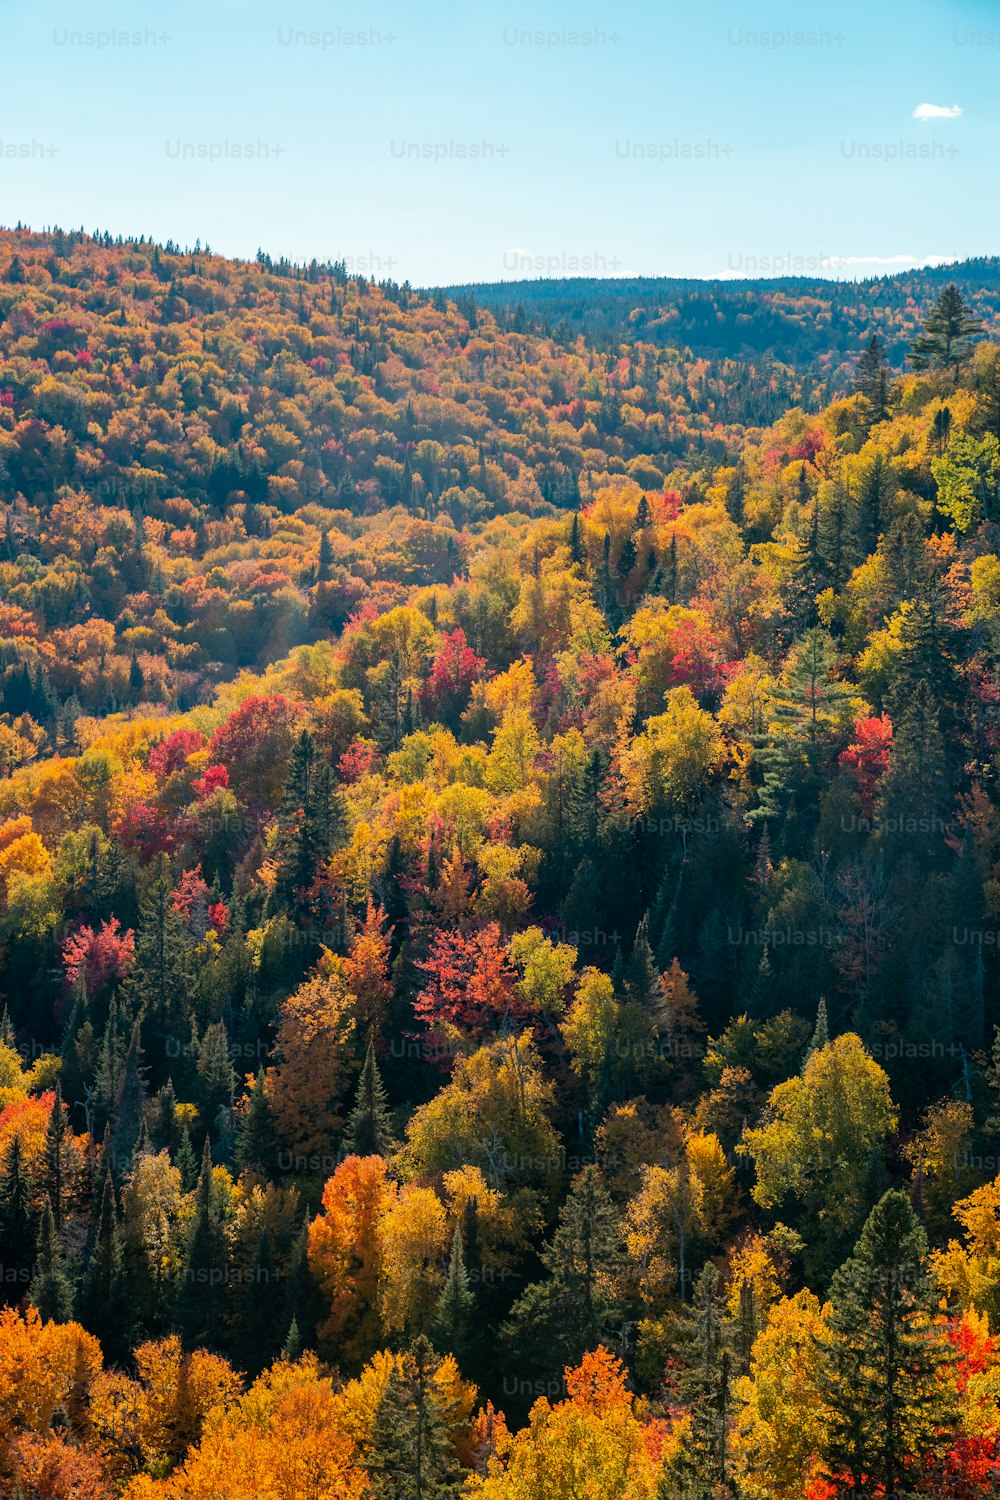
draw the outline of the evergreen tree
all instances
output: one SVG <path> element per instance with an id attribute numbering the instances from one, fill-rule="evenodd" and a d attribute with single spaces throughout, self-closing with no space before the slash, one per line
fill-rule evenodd
<path id="1" fill-rule="evenodd" d="M 375 1411 L 365 1461 L 374 1500 L 458 1500 L 463 1478 L 448 1425 L 448 1414 L 433 1380 L 439 1363 L 427 1338 L 419 1337 L 401 1359 L 401 1368 L 394 1366 Z"/>
<path id="2" fill-rule="evenodd" d="M 245 1107 L 237 1123 L 235 1161 L 239 1172 L 253 1172 L 266 1177 L 271 1171 L 275 1163 L 275 1132 L 272 1114 L 266 1092 L 264 1068 L 260 1067 Z"/>
<path id="3" fill-rule="evenodd" d="M 191 948 L 182 917 L 172 902 L 172 883 L 169 864 L 165 856 L 161 855 L 139 913 L 135 962 L 127 983 L 127 991 L 135 1012 L 142 1016 L 158 1042 L 165 1044 L 171 1030 L 175 1037 L 184 1033 L 183 1015 L 194 984 Z"/>
<path id="4" fill-rule="evenodd" d="M 62 1093 L 61 1082 L 57 1079 L 52 1107 L 46 1129 L 44 1153 L 45 1166 L 44 1179 L 44 1189 L 50 1201 L 57 1229 L 62 1228 L 69 1150 L 69 1133 Z"/>
<path id="5" fill-rule="evenodd" d="M 638 925 L 629 962 L 625 970 L 625 985 L 631 999 L 648 1013 L 652 1013 L 660 993 L 660 976 L 649 937 L 649 914 L 645 912 Z"/>
<path id="6" fill-rule="evenodd" d="M 821 1388 L 833 1415 L 823 1457 L 838 1492 L 899 1497 L 911 1493 L 908 1469 L 911 1458 L 936 1453 L 955 1423 L 954 1396 L 948 1381 L 939 1378 L 950 1359 L 950 1345 L 936 1323 L 937 1299 L 926 1265 L 927 1239 L 905 1194 L 890 1190 L 872 1210 L 852 1257 L 836 1272 L 831 1287 L 832 1314 L 822 1353 Z"/>
<path id="7" fill-rule="evenodd" d="M 968 354 L 974 341 L 982 332 L 982 323 L 972 312 L 958 287 L 953 282 L 943 289 L 932 311 L 925 320 L 921 334 L 915 339 L 910 352 L 911 363 L 915 369 L 942 368 L 956 368 Z"/>
<path id="8" fill-rule="evenodd" d="M 195 1197 L 194 1214 L 189 1231 L 178 1298 L 178 1322 L 191 1346 L 218 1347 L 223 1311 L 225 1306 L 228 1259 L 226 1235 L 213 1183 L 213 1167 L 210 1143 L 206 1136 Z"/>
<path id="9" fill-rule="evenodd" d="M 725 1296 L 718 1269 L 709 1261 L 695 1282 L 691 1301 L 677 1317 L 675 1343 L 681 1370 L 678 1393 L 690 1416 L 690 1426 L 672 1468 L 672 1477 L 684 1494 L 707 1498 L 725 1492 L 728 1464 L 729 1435 L 734 1403 L 732 1394 L 733 1358 L 725 1315 Z"/>
<path id="10" fill-rule="evenodd" d="M 317 579 L 321 582 L 327 581 L 331 578 L 334 561 L 334 554 L 329 531 L 324 531 L 321 536 L 319 549 L 317 573 Z"/>
<path id="11" fill-rule="evenodd" d="M 889 394 L 891 371 L 883 342 L 873 333 L 856 366 L 854 377 L 854 389 L 862 396 L 866 430 L 884 420 L 888 414 Z"/>
<path id="12" fill-rule="evenodd" d="M 816 1022 L 812 1037 L 803 1062 L 803 1069 L 811 1056 L 829 1043 L 829 1039 L 827 1008 L 825 998 L 821 996 L 818 1003 Z"/>
<path id="13" fill-rule="evenodd" d="M 439 1344 L 444 1353 L 453 1353 L 462 1365 L 470 1344 L 475 1297 L 471 1289 L 465 1265 L 461 1227 L 456 1223 L 447 1278 L 438 1303 L 434 1327 Z"/>
<path id="14" fill-rule="evenodd" d="M 97 1334 L 107 1355 L 119 1359 L 128 1353 L 129 1317 L 113 1179 L 109 1171 L 105 1176 L 97 1230 L 84 1276 L 80 1300 L 80 1316 L 85 1326 Z"/>
<path id="15" fill-rule="evenodd" d="M 112 1135 L 115 1162 L 120 1170 L 126 1170 L 132 1158 L 143 1124 L 147 1096 L 140 1027 L 138 1020 L 133 1027 L 129 1047 L 124 1062 L 115 1107 Z"/>
<path id="16" fill-rule="evenodd" d="M 35 1253 L 35 1235 L 29 1207 L 29 1184 L 26 1175 L 20 1136 L 15 1133 L 9 1145 L 0 1180 L 0 1302 L 17 1303 L 23 1296 L 32 1273 Z"/>
<path id="17" fill-rule="evenodd" d="M 191 1190 L 197 1180 L 198 1172 L 198 1165 L 186 1123 L 182 1128 L 174 1162 L 180 1174 L 183 1191 L 187 1192 Z"/>
<path id="18" fill-rule="evenodd" d="M 293 752 L 278 814 L 279 834 L 275 899 L 287 908 L 293 906 L 296 893 L 309 890 L 321 864 L 332 851 L 334 831 L 334 798 L 329 767 L 322 758 L 311 733 L 303 730 Z"/>
<path id="19" fill-rule="evenodd" d="M 38 1260 L 35 1275 L 31 1284 L 30 1299 L 44 1320 L 67 1322 L 72 1312 L 72 1288 L 63 1266 L 62 1254 L 51 1203 L 46 1196 L 38 1238 Z"/>
<path id="20" fill-rule="evenodd" d="M 577 1364 L 584 1353 L 613 1338 L 622 1312 L 615 1287 L 624 1260 L 619 1220 L 598 1168 L 590 1165 L 580 1172 L 562 1209 L 553 1239 L 541 1256 L 549 1278 L 529 1286 L 514 1305 L 505 1332 L 505 1342 L 528 1364 L 541 1372 L 556 1373 L 564 1366 Z"/>
<path id="21" fill-rule="evenodd" d="M 344 1138 L 344 1146 L 347 1151 L 360 1156 L 373 1155 L 388 1156 L 394 1144 L 390 1117 L 386 1102 L 385 1091 L 376 1062 L 373 1040 L 370 1039 L 356 1094 L 355 1102 L 348 1120 Z"/>

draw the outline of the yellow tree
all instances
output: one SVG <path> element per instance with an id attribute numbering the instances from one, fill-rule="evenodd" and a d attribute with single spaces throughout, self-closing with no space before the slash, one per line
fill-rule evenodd
<path id="1" fill-rule="evenodd" d="M 553 1406 L 543 1397 L 532 1408 L 528 1426 L 512 1437 L 507 1455 L 493 1456 L 488 1463 L 486 1476 L 471 1478 L 466 1491 L 471 1500 L 656 1500 L 663 1475 L 662 1460 L 670 1438 L 662 1424 L 643 1422 L 627 1389 L 623 1365 L 602 1346 L 585 1356 L 579 1368 L 566 1371 L 567 1399 Z"/>
<path id="2" fill-rule="evenodd" d="M 332 1136 L 342 1122 L 341 1107 L 352 1064 L 350 1048 L 355 1025 L 354 1001 L 342 968 L 332 955 L 322 961 L 315 974 L 304 982 L 282 1005 L 275 1048 L 277 1062 L 267 1073 L 267 1091 L 281 1138 L 297 1153 L 319 1153 L 328 1149 Z"/>
<path id="3" fill-rule="evenodd" d="M 886 1073 L 866 1051 L 859 1037 L 849 1032 L 811 1053 L 802 1074 L 776 1086 L 770 1094 L 764 1121 L 759 1128 L 747 1131 L 739 1151 L 752 1157 L 758 1177 L 752 1195 L 762 1207 L 771 1208 L 793 1195 L 819 1220 L 841 1233 L 851 1227 L 863 1205 L 864 1185 L 874 1154 L 880 1153 L 898 1121 Z"/>
<path id="4" fill-rule="evenodd" d="M 734 1390 L 740 1406 L 735 1429 L 733 1459 L 742 1492 L 754 1500 L 800 1500 L 817 1465 L 830 1419 L 818 1384 L 827 1312 L 808 1289 L 791 1298 L 782 1299 L 771 1308 L 766 1324 L 753 1345 L 749 1375 L 737 1380 Z"/>

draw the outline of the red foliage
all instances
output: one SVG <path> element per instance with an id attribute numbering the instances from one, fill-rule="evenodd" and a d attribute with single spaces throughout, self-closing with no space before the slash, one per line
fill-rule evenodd
<path id="1" fill-rule="evenodd" d="M 225 933 L 228 917 L 228 910 L 224 901 L 209 902 L 210 889 L 203 878 L 200 864 L 185 871 L 178 887 L 172 892 L 171 901 L 174 908 L 181 915 L 188 926 L 194 928 L 200 926 L 214 929 L 220 937 Z"/>
<path id="2" fill-rule="evenodd" d="M 854 777 L 866 815 L 872 814 L 878 782 L 888 767 L 894 729 L 889 717 L 884 714 L 879 717 L 862 718 L 855 724 L 855 740 L 839 756 L 840 763 L 850 769 Z"/>
<path id="3" fill-rule="evenodd" d="M 182 768 L 188 756 L 202 748 L 205 743 L 205 738 L 199 731 L 191 729 L 179 729 L 162 740 L 150 750 L 147 763 L 150 771 L 160 780 Z"/>
<path id="4" fill-rule="evenodd" d="M 303 709 L 282 694 L 251 695 L 231 714 L 215 733 L 209 745 L 212 761 L 226 764 L 233 786 L 252 803 L 264 803 L 277 800 L 290 753 L 296 728 L 302 717 Z"/>
<path id="5" fill-rule="evenodd" d="M 159 808 L 149 803 L 133 803 L 115 821 L 114 833 L 125 848 L 138 850 L 146 860 L 159 853 L 170 851 L 174 842 L 174 836 Z"/>
<path id="6" fill-rule="evenodd" d="M 670 670 L 673 683 L 680 685 L 689 685 L 698 697 L 718 689 L 721 683 L 719 645 L 709 628 L 691 617 L 684 617 L 671 632 L 670 642 L 673 655 Z"/>
<path id="7" fill-rule="evenodd" d="M 372 742 L 355 740 L 341 756 L 337 764 L 337 773 L 340 779 L 347 784 L 354 784 L 370 771 L 377 755 L 377 746 Z"/>
<path id="8" fill-rule="evenodd" d="M 490 922 L 485 928 L 469 934 L 453 931 L 439 931 L 428 959 L 418 965 L 428 977 L 428 983 L 414 1001 L 415 1012 L 431 1026 L 447 1024 L 476 1039 L 495 1034 L 508 1017 L 521 1018 L 528 1012 L 514 990 L 516 972 L 508 959 L 499 924 Z"/>
<path id="9" fill-rule="evenodd" d="M 96 931 L 88 925 L 84 925 L 66 939 L 63 945 L 63 963 L 68 986 L 75 991 L 83 979 L 87 996 L 93 996 L 108 984 L 123 979 L 131 967 L 135 956 L 134 932 L 130 929 L 122 931 L 117 917 L 113 917 Z"/>
<path id="10" fill-rule="evenodd" d="M 420 690 L 419 701 L 425 717 L 446 722 L 455 720 L 467 703 L 472 685 L 482 673 L 486 665 L 485 659 L 477 655 L 468 644 L 463 630 L 459 628 L 452 632 L 444 635 L 428 679 Z"/>
<path id="11" fill-rule="evenodd" d="M 192 784 L 194 790 L 199 799 L 204 800 L 217 790 L 229 788 L 229 774 L 226 766 L 219 764 L 215 764 L 207 767 L 202 775 L 194 780 Z"/>

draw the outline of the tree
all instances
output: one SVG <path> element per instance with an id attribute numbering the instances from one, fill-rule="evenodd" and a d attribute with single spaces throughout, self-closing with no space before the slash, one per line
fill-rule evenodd
<path id="1" fill-rule="evenodd" d="M 29 1204 L 30 1187 L 27 1178 L 20 1135 L 15 1133 L 11 1138 L 0 1179 L 0 1265 L 4 1269 L 0 1286 L 0 1300 L 7 1303 L 20 1301 L 31 1275 L 35 1251 L 35 1236 Z"/>
<path id="2" fill-rule="evenodd" d="M 506 1342 L 535 1369 L 548 1371 L 576 1361 L 614 1334 L 623 1316 L 618 1283 L 623 1265 L 622 1233 L 617 1214 L 598 1168 L 590 1165 L 579 1173 L 559 1214 L 559 1222 L 551 1242 L 541 1255 L 549 1279 L 530 1285 L 514 1305 L 505 1333 Z"/>
<path id="3" fill-rule="evenodd" d="M 51 1204 L 46 1197 L 38 1238 L 38 1264 L 30 1289 L 31 1301 L 43 1318 L 65 1323 L 69 1320 L 72 1304 L 72 1287 L 63 1266 L 62 1252 Z"/>
<path id="4" fill-rule="evenodd" d="M 341 1123 L 343 1091 L 348 1077 L 350 1046 L 355 1026 L 353 1003 L 341 965 L 331 954 L 282 1006 L 274 1052 L 276 1063 L 266 1072 L 267 1094 L 280 1137 L 292 1150 L 306 1154 L 322 1152 Z"/>
<path id="5" fill-rule="evenodd" d="M 447 1276 L 439 1298 L 434 1321 L 435 1334 L 443 1349 L 454 1354 L 460 1363 L 468 1355 L 472 1334 L 472 1321 L 476 1298 L 471 1289 L 464 1261 L 464 1252 L 461 1226 L 456 1224 L 454 1232 Z"/>
<path id="6" fill-rule="evenodd" d="M 348 1119 L 344 1137 L 344 1150 L 358 1156 L 389 1156 L 394 1144 L 392 1127 L 384 1088 L 375 1058 L 374 1043 L 370 1040 L 361 1074 L 359 1078 L 354 1106 Z"/>
<path id="7" fill-rule="evenodd" d="M 889 390 L 891 369 L 886 354 L 884 344 L 876 334 L 872 334 L 856 366 L 854 377 L 854 388 L 862 398 L 866 428 L 870 429 L 874 425 L 884 420 L 888 413 Z"/>
<path id="8" fill-rule="evenodd" d="M 911 1463 L 936 1454 L 955 1422 L 955 1391 L 948 1370 L 952 1349 L 935 1320 L 935 1296 L 926 1271 L 927 1239 L 904 1193 L 890 1190 L 872 1210 L 854 1252 L 832 1279 L 830 1323 L 821 1343 L 820 1392 L 831 1416 L 821 1455 L 836 1493 L 867 1494 L 875 1487 L 888 1499 L 910 1493 L 908 1475 Z"/>
<path id="9" fill-rule="evenodd" d="M 733 1440 L 734 1471 L 742 1491 L 753 1500 L 800 1500 L 819 1465 L 819 1454 L 827 1442 L 830 1414 L 820 1388 L 820 1372 L 828 1312 L 808 1288 L 772 1306 L 765 1325 L 753 1344 L 749 1374 L 735 1382 L 734 1393 L 739 1406 Z"/>
<path id="10" fill-rule="evenodd" d="M 290 909 L 308 892 L 322 863 L 330 854 L 334 839 L 335 817 L 334 794 L 329 766 L 323 761 L 311 732 L 303 728 L 292 754 L 278 814 L 277 868 L 274 895 L 278 905 Z"/>
<path id="11" fill-rule="evenodd" d="M 911 364 L 918 370 L 933 368 L 956 368 L 968 356 L 975 338 L 983 331 L 981 321 L 973 314 L 958 287 L 953 282 L 942 290 L 934 307 L 925 320 L 921 334 L 915 339 L 910 352 Z"/>
<path id="12" fill-rule="evenodd" d="M 392 1367 L 383 1393 L 377 1405 L 365 1454 L 365 1465 L 375 1500 L 454 1500 L 459 1494 L 463 1477 L 445 1413 L 441 1409 L 434 1382 L 439 1363 L 427 1338 L 420 1336 Z"/>
<path id="13" fill-rule="evenodd" d="M 326 1299 L 328 1315 L 320 1328 L 320 1335 L 346 1351 L 349 1358 L 360 1362 L 372 1353 L 382 1332 L 377 1303 L 383 1264 L 381 1225 L 385 1212 L 396 1196 L 397 1188 L 389 1178 L 386 1160 L 378 1156 L 361 1157 L 349 1155 L 340 1163 L 323 1189 L 322 1212 L 311 1222 L 308 1232 L 308 1265 Z"/>
<path id="14" fill-rule="evenodd" d="M 223 1209 L 214 1180 L 210 1144 L 206 1135 L 200 1173 L 195 1193 L 194 1213 L 189 1229 L 178 1295 L 177 1315 L 181 1327 L 192 1345 L 218 1346 L 221 1330 L 221 1317 L 226 1298 L 228 1259 L 228 1246 L 223 1217 Z"/>
<path id="15" fill-rule="evenodd" d="M 814 1249 L 818 1251 L 827 1235 L 850 1233 L 862 1211 L 873 1158 L 877 1158 L 897 1121 L 886 1073 L 865 1050 L 860 1038 L 848 1032 L 810 1054 L 800 1075 L 776 1086 L 771 1092 L 762 1125 L 747 1131 L 738 1153 L 752 1157 L 758 1175 L 752 1194 L 761 1207 L 774 1207 L 791 1196 L 800 1200 L 810 1216 Z"/>
<path id="16" fill-rule="evenodd" d="M 98 1333 L 108 1354 L 120 1360 L 128 1351 L 128 1338 L 130 1311 L 123 1270 L 121 1238 L 118 1222 L 113 1179 L 109 1171 L 105 1176 L 96 1234 L 84 1276 L 80 1299 L 80 1313 L 86 1324 Z"/>
<path id="17" fill-rule="evenodd" d="M 667 1488 L 660 1458 L 671 1450 L 665 1423 L 645 1420 L 640 1406 L 629 1392 L 623 1363 L 602 1346 L 584 1356 L 578 1367 L 565 1369 L 566 1400 L 553 1404 L 543 1396 L 533 1404 L 528 1425 L 512 1437 L 505 1433 L 488 1461 L 486 1477 L 474 1491 L 479 1500 L 594 1500 L 652 1500 L 675 1492 Z"/>

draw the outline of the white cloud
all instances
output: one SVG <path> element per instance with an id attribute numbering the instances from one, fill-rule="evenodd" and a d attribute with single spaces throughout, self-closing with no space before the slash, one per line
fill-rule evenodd
<path id="1" fill-rule="evenodd" d="M 948 120 L 960 117 L 963 112 L 961 107 L 956 104 L 948 106 L 925 103 L 921 103 L 913 110 L 913 118 L 925 122 L 937 120 Z"/>
<path id="2" fill-rule="evenodd" d="M 908 254 L 898 254 L 890 256 L 843 256 L 831 257 L 830 263 L 835 266 L 860 266 L 913 267 L 946 264 L 954 260 L 956 256 L 931 255 L 919 256 Z"/>

